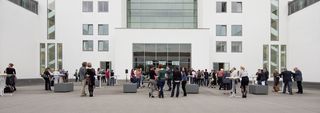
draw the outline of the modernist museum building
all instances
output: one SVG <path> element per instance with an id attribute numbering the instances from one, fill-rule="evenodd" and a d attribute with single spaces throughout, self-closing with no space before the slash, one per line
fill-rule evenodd
<path id="1" fill-rule="evenodd" d="M 17 72 L 17 78 L 22 79 L 39 78 L 46 67 L 68 70 L 70 74 L 80 68 L 83 61 L 91 62 L 94 68 L 112 69 L 120 80 L 126 78 L 125 70 L 141 66 L 143 71 L 147 71 L 150 65 L 178 66 L 186 68 L 216 70 L 223 69 L 228 70 L 233 67 L 245 66 L 251 76 L 256 74 L 257 69 L 266 68 L 271 72 L 275 69 L 280 70 L 285 67 L 291 70 L 297 66 L 303 73 L 305 82 L 320 82 L 320 77 L 317 70 L 320 64 L 320 8 L 320 0 L 216 0 L 0 0 L 0 70 L 3 72 L 9 63 L 13 63 Z"/>

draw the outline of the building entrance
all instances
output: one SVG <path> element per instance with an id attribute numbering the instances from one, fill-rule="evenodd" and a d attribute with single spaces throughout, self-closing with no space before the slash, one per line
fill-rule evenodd
<path id="1" fill-rule="evenodd" d="M 170 66 L 168 67 L 173 68 L 175 66 L 189 68 L 191 67 L 191 44 L 166 44 L 160 43 L 162 44 L 148 43 L 144 44 L 138 43 L 134 43 L 132 47 L 133 47 L 133 68 L 141 67 L 144 72 L 148 72 L 148 71 L 151 65 L 152 66 L 156 67 L 161 64 L 165 67 Z"/>

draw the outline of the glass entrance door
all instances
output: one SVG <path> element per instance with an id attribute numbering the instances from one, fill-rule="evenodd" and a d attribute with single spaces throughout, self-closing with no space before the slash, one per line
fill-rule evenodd
<path id="1" fill-rule="evenodd" d="M 139 67 L 143 69 L 143 71 L 148 71 L 150 66 L 152 66 L 156 67 L 160 64 L 161 64 L 165 67 L 170 66 L 171 69 L 173 67 L 171 66 L 176 66 L 180 67 L 191 68 L 191 44 L 162 44 L 148 43 L 146 44 L 136 43 L 132 45 L 133 49 L 133 68 L 135 68 Z"/>

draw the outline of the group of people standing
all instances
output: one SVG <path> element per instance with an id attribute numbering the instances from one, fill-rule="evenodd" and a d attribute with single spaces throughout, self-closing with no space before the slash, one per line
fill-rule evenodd
<path id="1" fill-rule="evenodd" d="M 99 75 L 98 80 L 100 79 L 103 81 L 107 82 L 107 85 L 114 86 L 115 82 L 114 74 L 113 70 L 108 69 L 108 68 L 104 71 L 98 68 L 97 73 L 93 67 L 92 69 L 92 64 L 89 62 L 83 62 L 82 65 L 82 67 L 80 67 L 79 72 L 80 73 L 74 75 L 78 75 L 79 79 L 82 83 L 81 94 L 81 96 L 85 96 L 87 95 L 85 91 L 85 87 L 88 85 L 89 96 L 92 97 L 93 97 L 93 95 L 95 84 L 95 80 L 96 80 L 95 76 L 98 74 L 100 74 L 101 75 L 101 79 L 100 77 Z M 104 80 L 102 79 L 105 78 Z M 104 73 L 104 77 L 103 75 Z"/>
<path id="2" fill-rule="evenodd" d="M 283 89 L 282 93 L 286 93 L 286 89 L 288 89 L 289 94 L 291 95 L 293 94 L 292 89 L 292 82 L 293 80 L 296 81 L 298 90 L 296 93 L 299 94 L 303 94 L 302 80 L 302 72 L 296 67 L 292 70 L 295 72 L 290 71 L 285 68 L 283 68 L 281 73 L 280 74 L 276 68 L 273 72 L 274 82 L 273 91 L 276 92 L 280 91 L 279 85 L 280 83 L 280 78 L 282 78 L 283 82 Z"/>
<path id="3" fill-rule="evenodd" d="M 48 67 L 48 68 L 45 69 L 45 70 L 41 76 L 44 80 L 45 82 L 45 90 L 51 91 L 51 86 L 54 86 L 54 81 L 56 80 L 58 82 L 68 82 L 68 71 L 66 71 L 63 69 L 61 69 L 53 71 L 53 69 L 52 69 Z M 55 75 L 57 76 L 54 76 Z"/>
<path id="4" fill-rule="evenodd" d="M 168 91 L 171 91 L 171 97 L 179 97 L 180 88 L 180 84 L 182 85 L 183 95 L 183 96 L 187 96 L 186 90 L 186 86 L 188 74 L 185 68 L 173 67 L 173 69 L 172 69 L 168 67 L 165 69 L 160 63 L 157 68 L 153 66 L 150 66 L 148 73 L 149 84 L 148 85 L 150 89 L 149 92 L 149 96 L 150 98 L 154 98 L 155 97 L 154 94 L 155 91 L 158 91 L 158 97 L 160 98 L 164 98 L 164 87 L 166 80 L 167 82 L 168 87 Z M 140 82 L 142 77 L 142 73 L 141 68 L 137 68 L 137 69 L 131 71 L 130 81 L 133 83 L 137 83 L 137 87 L 140 87 Z"/>

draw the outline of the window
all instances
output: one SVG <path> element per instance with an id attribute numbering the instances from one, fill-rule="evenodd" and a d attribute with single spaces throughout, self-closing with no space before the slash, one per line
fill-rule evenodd
<path id="1" fill-rule="evenodd" d="M 227 2 L 216 2 L 216 12 L 219 13 L 226 13 L 227 11 Z"/>
<path id="2" fill-rule="evenodd" d="M 233 33 L 230 35 L 235 36 L 242 36 L 242 25 L 232 25 L 231 32 Z"/>
<path id="3" fill-rule="evenodd" d="M 242 51 L 242 42 L 240 41 L 232 41 L 231 43 L 232 47 L 231 48 L 231 52 L 237 52 L 241 53 Z"/>
<path id="4" fill-rule="evenodd" d="M 99 40 L 98 43 L 98 51 L 109 51 L 109 41 L 107 40 Z"/>
<path id="5" fill-rule="evenodd" d="M 46 59 L 46 50 L 45 45 L 46 47 L 45 43 L 40 43 L 40 73 L 41 75 L 44 71 L 46 67 L 46 63 L 45 65 Z"/>
<path id="6" fill-rule="evenodd" d="M 269 71 L 269 45 L 263 45 L 263 68 L 267 68 Z"/>
<path id="7" fill-rule="evenodd" d="M 232 2 L 232 13 L 242 13 L 242 2 Z"/>
<path id="8" fill-rule="evenodd" d="M 56 60 L 55 53 L 56 50 L 55 43 L 47 43 L 47 67 L 51 68 L 52 69 L 56 69 L 55 67 L 56 65 L 56 63 L 55 58 Z"/>
<path id="9" fill-rule="evenodd" d="M 216 44 L 216 52 L 227 52 L 227 42 L 225 41 L 217 41 Z"/>
<path id="10" fill-rule="evenodd" d="M 83 35 L 93 35 L 93 24 L 83 24 Z"/>
<path id="11" fill-rule="evenodd" d="M 108 12 L 108 1 L 98 1 L 98 12 Z"/>
<path id="12" fill-rule="evenodd" d="M 58 69 L 63 69 L 63 47 L 62 43 L 57 43 L 57 65 Z"/>
<path id="13" fill-rule="evenodd" d="M 108 24 L 98 24 L 98 35 L 108 35 Z"/>
<path id="14" fill-rule="evenodd" d="M 83 40 L 83 51 L 93 51 L 93 40 Z"/>
<path id="15" fill-rule="evenodd" d="M 127 27 L 130 28 L 162 28 L 166 29 L 173 28 L 179 29 L 180 28 L 197 28 L 197 14 L 197 5 L 197 0 L 126 0 L 127 2 Z"/>
<path id="16" fill-rule="evenodd" d="M 83 1 L 82 4 L 82 11 L 85 12 L 93 12 L 93 1 Z"/>
<path id="17" fill-rule="evenodd" d="M 227 34 L 227 26 L 225 25 L 216 25 L 216 36 L 226 36 Z"/>

